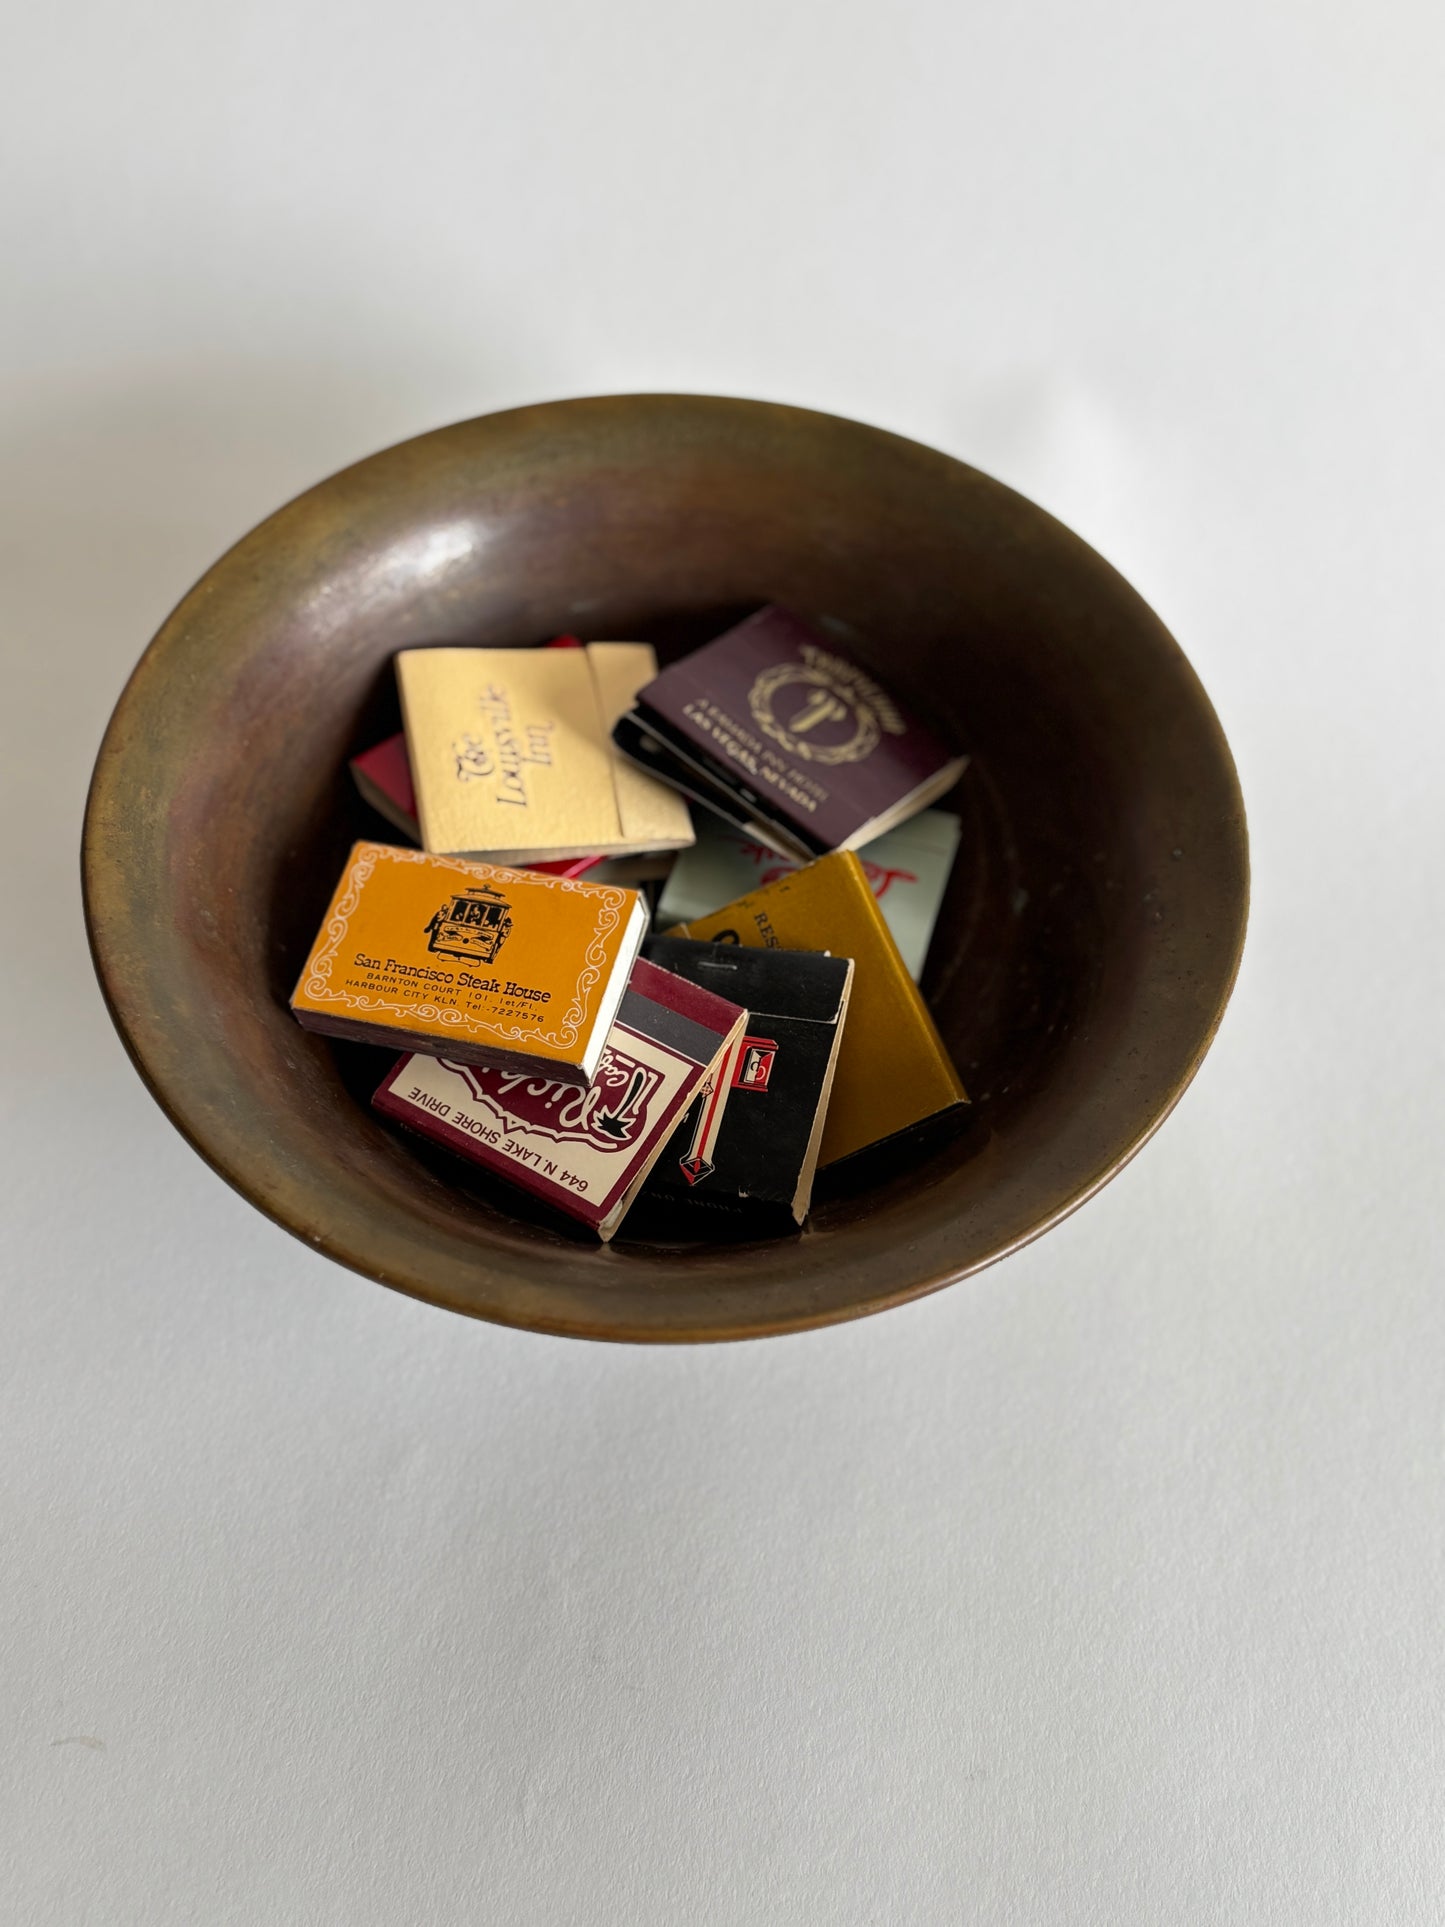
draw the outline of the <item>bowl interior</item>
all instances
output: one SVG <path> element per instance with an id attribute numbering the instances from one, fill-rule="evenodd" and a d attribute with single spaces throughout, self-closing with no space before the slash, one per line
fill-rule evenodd
<path id="1" fill-rule="evenodd" d="M 852 422 L 759 403 L 634 396 L 557 404 L 471 421 L 389 450 L 325 482 L 257 528 L 203 578 L 151 644 L 117 708 L 97 765 L 85 835 L 86 906 L 101 984 L 136 1063 L 175 1122 L 222 1174 L 290 1230 L 372 1277 L 459 1310 L 546 1330 L 611 1337 L 696 1339 L 790 1329 L 877 1309 L 965 1274 L 1046 1228 L 1116 1170 L 1167 1113 L 1202 1056 L 1227 998 L 1242 941 L 1247 886 L 1243 813 L 1229 752 L 1196 677 L 1157 619 L 1111 568 L 1042 510 L 940 453 Z M 769 599 L 818 621 L 974 757 L 951 800 L 965 831 L 923 986 L 975 1102 L 954 1142 L 857 1185 L 821 1185 L 808 1230 L 778 1243 L 677 1248 L 627 1240 L 599 1250 L 500 1185 L 377 1119 L 366 1102 L 391 1055 L 308 1036 L 290 1018 L 286 1002 L 352 839 L 389 835 L 352 790 L 346 758 L 399 725 L 390 656 L 421 643 L 530 644 L 558 631 L 652 640 L 669 659 Z"/>

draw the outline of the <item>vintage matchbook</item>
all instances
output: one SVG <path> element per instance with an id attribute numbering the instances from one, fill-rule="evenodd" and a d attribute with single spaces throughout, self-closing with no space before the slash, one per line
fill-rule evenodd
<path id="1" fill-rule="evenodd" d="M 912 982 L 856 854 L 838 853 L 816 861 L 709 916 L 692 920 L 667 934 L 774 949 L 812 949 L 854 959 L 856 970 L 818 1161 L 823 1168 L 877 1143 L 928 1130 L 967 1103 L 967 1096 L 917 986 Z"/>
<path id="2" fill-rule="evenodd" d="M 379 1110 L 505 1178 L 610 1239 L 688 1106 L 713 1087 L 746 1027 L 746 1013 L 735 1004 L 641 959 L 634 966 L 596 1075 L 584 1090 L 537 1073 L 477 1068 L 447 1057 L 408 1056 L 394 1067 L 372 1100 Z"/>
<path id="3" fill-rule="evenodd" d="M 644 1191 L 645 1207 L 680 1236 L 707 1237 L 711 1228 L 760 1236 L 789 1232 L 804 1221 L 808 1210 L 854 973 L 852 959 L 794 950 L 755 949 L 735 944 L 653 937 L 644 947 L 647 960 L 747 1007 L 747 1025 L 727 1063 L 719 1094 L 727 1100 L 716 1119 L 697 1106 L 655 1167 Z"/>
<path id="4" fill-rule="evenodd" d="M 676 791 L 635 769 L 614 751 L 612 725 L 639 685 L 655 674 L 655 655 L 647 644 L 602 642 L 579 648 L 509 649 L 406 649 L 395 659 L 422 843 L 428 851 L 519 864 L 584 856 L 616 857 L 684 848 L 694 840 L 688 807 Z"/>
<path id="5" fill-rule="evenodd" d="M 828 851 L 860 848 L 921 811 L 952 786 L 968 759 L 954 753 L 846 654 L 790 612 L 772 605 L 666 669 L 643 689 L 613 730 L 617 745 L 641 765 L 717 811 L 750 838 L 803 862 Z"/>
<path id="6" fill-rule="evenodd" d="M 946 811 L 929 809 L 857 851 L 868 880 L 912 978 L 919 980 L 960 839 L 960 819 Z M 701 917 L 759 887 L 793 872 L 799 865 L 736 831 L 710 811 L 698 810 L 695 821 L 697 840 L 692 848 L 679 854 L 664 886 L 655 916 L 660 927 Z"/>
<path id="7" fill-rule="evenodd" d="M 397 732 L 351 760 L 349 766 L 354 782 L 366 802 L 404 835 L 419 845 L 421 837 L 416 811 L 415 793 L 404 732 Z M 579 648 L 580 640 L 568 635 L 559 635 L 544 644 L 546 648 Z M 566 874 L 580 874 L 578 870 L 568 870 Z M 608 881 L 622 880 L 609 877 Z"/>
<path id="8" fill-rule="evenodd" d="M 353 849 L 290 1004 L 302 1026 L 343 1038 L 443 1053 L 464 1062 L 537 1072 L 540 1066 L 561 1081 L 584 1085 L 595 1071 L 649 920 L 636 892 L 442 857 L 383 844 L 360 842 Z"/>

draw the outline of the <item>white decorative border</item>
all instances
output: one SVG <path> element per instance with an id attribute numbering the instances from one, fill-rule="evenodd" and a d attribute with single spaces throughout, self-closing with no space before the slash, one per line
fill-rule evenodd
<path id="1" fill-rule="evenodd" d="M 401 1017 L 507 1041 L 525 1040 L 564 1050 L 575 1044 L 587 1013 L 588 995 L 600 979 L 607 962 L 606 939 L 618 923 L 628 895 L 623 890 L 564 878 L 545 878 L 503 868 L 500 872 L 552 891 L 587 894 L 598 899 L 598 919 L 570 1004 L 555 1031 L 541 1035 L 520 1025 L 509 1029 L 483 1022 L 456 1009 L 441 1009 L 431 1004 L 406 1004 L 332 988 L 329 981 L 339 948 L 366 883 L 380 859 L 446 869 L 473 878 L 482 870 L 493 874 L 499 866 L 484 866 L 388 845 L 366 845 L 352 863 L 347 875 L 347 888 L 337 900 L 325 926 L 328 942 L 312 959 L 304 989 L 308 999 L 339 1004 L 362 1013 L 389 1012 Z"/>

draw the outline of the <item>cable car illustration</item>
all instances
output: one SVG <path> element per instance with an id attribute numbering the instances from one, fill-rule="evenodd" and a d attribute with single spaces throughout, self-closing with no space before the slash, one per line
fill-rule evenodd
<path id="1" fill-rule="evenodd" d="M 473 886 L 455 893 L 434 915 L 426 927 L 429 951 L 464 961 L 476 960 L 487 963 L 494 961 L 513 927 L 510 904 L 500 893 L 485 886 Z"/>

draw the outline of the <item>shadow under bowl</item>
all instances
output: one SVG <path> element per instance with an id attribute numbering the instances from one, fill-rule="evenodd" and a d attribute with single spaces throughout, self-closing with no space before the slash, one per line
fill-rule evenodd
<path id="1" fill-rule="evenodd" d="M 270 517 L 213 566 L 151 641 L 117 706 L 95 765 L 82 866 L 92 951 L 108 1005 L 135 1064 L 172 1121 L 221 1175 L 281 1225 L 359 1273 L 442 1306 L 538 1331 L 633 1341 L 733 1338 L 821 1325 L 895 1304 L 961 1278 L 1040 1234 L 1113 1176 L 1168 1114 L 1205 1053 L 1230 992 L 1244 936 L 1248 883 L 1244 810 L 1228 746 L 1196 675 L 1159 621 L 1112 567 L 1043 510 L 962 463 L 886 432 L 818 413 L 741 400 L 642 395 L 559 402 L 468 421 L 391 448 L 332 477 Z M 300 1031 L 286 1003 L 353 838 L 387 836 L 350 785 L 347 757 L 399 726 L 389 658 L 419 643 L 529 644 L 558 631 L 652 640 L 666 661 L 768 599 L 812 617 L 974 757 L 951 800 L 965 831 L 923 986 L 974 1101 L 963 1133 L 918 1161 L 819 1191 L 806 1232 L 774 1243 L 679 1247 L 574 1238 L 512 1191 L 382 1122 L 366 1103 L 390 1056 Z"/>

